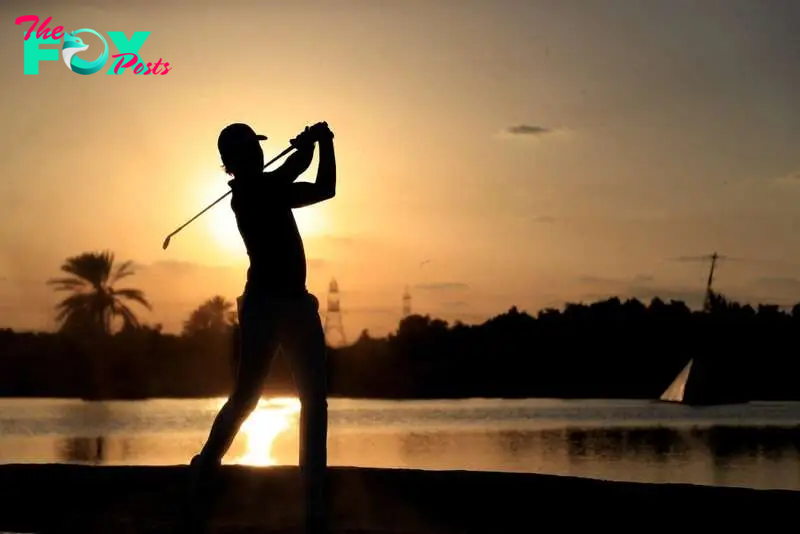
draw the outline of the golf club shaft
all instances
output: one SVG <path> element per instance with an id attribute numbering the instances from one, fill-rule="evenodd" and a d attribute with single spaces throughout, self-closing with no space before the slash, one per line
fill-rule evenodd
<path id="1" fill-rule="evenodd" d="M 166 249 L 169 244 L 171 238 L 178 233 L 184 228 L 229 195 L 233 191 L 229 189 L 227 192 L 206 207 L 167 236 L 163 244 L 163 249 Z M 293 150 L 294 150 L 295 146 L 290 146 L 284 150 L 264 165 L 264 169 Z"/>

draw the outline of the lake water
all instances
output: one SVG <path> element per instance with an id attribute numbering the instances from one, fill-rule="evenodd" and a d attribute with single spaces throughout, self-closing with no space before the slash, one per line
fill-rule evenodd
<path id="1" fill-rule="evenodd" d="M 381 401 L 331 399 L 329 449 L 331 465 L 404 468 L 485 470 L 559 474 L 644 482 L 673 482 L 800 490 L 800 403 L 765 403 L 699 408 L 643 401 L 519 400 Z M 159 400 L 99 403 L 43 399 L 0 399 L 0 463 L 59 462 L 101 464 L 156 465 L 185 464 L 201 446 L 222 399 L 196 400 Z M 297 465 L 297 399 L 264 399 L 243 427 L 225 462 L 260 465 Z"/>

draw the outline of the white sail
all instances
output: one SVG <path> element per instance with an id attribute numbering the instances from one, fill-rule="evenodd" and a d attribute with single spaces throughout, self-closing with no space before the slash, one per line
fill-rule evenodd
<path id="1" fill-rule="evenodd" d="M 661 396 L 660 400 L 667 402 L 671 402 L 682 403 L 684 400 L 685 390 L 690 374 L 693 362 L 691 359 Z"/>

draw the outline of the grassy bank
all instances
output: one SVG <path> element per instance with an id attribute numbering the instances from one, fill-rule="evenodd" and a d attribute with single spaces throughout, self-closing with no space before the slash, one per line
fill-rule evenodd
<path id="1" fill-rule="evenodd" d="M 790 525 L 800 504 L 800 492 L 751 490 L 734 488 L 623 483 L 555 476 L 478 472 L 331 468 L 332 522 L 336 532 L 449 533 L 493 534 L 585 528 L 633 532 L 706 527 L 725 528 L 757 524 L 766 533 Z M 0 531 L 64 533 L 167 533 L 174 524 L 187 473 L 186 467 L 93 467 L 62 465 L 0 465 Z M 214 513 L 217 532 L 290 532 L 299 515 L 297 469 L 292 467 L 258 468 L 226 466 L 220 480 L 220 493 Z"/>

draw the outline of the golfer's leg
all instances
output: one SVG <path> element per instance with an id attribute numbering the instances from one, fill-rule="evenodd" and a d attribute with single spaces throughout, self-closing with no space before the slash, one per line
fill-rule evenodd
<path id="1" fill-rule="evenodd" d="M 251 312 L 240 315 L 239 355 L 234 387 L 231 395 L 216 417 L 207 440 L 200 454 L 192 462 L 192 473 L 185 515 L 184 529 L 186 533 L 200 534 L 206 531 L 208 517 L 211 510 L 211 484 L 224 456 L 234 439 L 241 425 L 257 404 L 267 372 L 277 346 L 276 323 Z"/>
<path id="2" fill-rule="evenodd" d="M 209 437 L 200 455 L 203 464 L 218 466 L 232 443 L 242 424 L 257 405 L 269 367 L 278 346 L 278 341 L 274 327 L 265 322 L 248 321 L 241 324 L 241 346 L 239 362 L 233 392 L 217 416 L 212 426 Z"/>
<path id="3" fill-rule="evenodd" d="M 291 314 L 293 320 L 285 322 L 282 338 L 282 347 L 291 367 L 301 402 L 300 425 L 300 453 L 299 460 L 305 495 L 307 528 L 309 532 L 321 533 L 325 531 L 327 519 L 327 498 L 325 484 L 327 461 L 327 373 L 325 335 L 314 301 L 302 305 L 299 312 Z"/>

